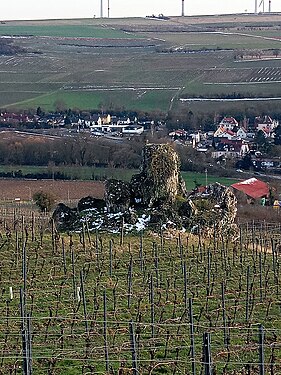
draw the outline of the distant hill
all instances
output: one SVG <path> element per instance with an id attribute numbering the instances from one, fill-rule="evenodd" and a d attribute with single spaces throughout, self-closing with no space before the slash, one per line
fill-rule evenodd
<path id="1" fill-rule="evenodd" d="M 0 23 L 0 36 L 8 38 L 13 49 L 13 57 L 0 55 L 0 108 L 33 109 L 39 107 L 48 110 L 59 108 L 100 109 L 98 108 L 169 112 L 187 105 L 179 99 L 192 99 L 188 104 L 191 110 L 209 111 L 221 107 L 220 103 L 213 104 L 194 102 L 195 98 L 212 99 L 259 97 L 275 99 L 275 103 L 280 106 L 278 99 L 281 76 L 280 55 L 281 47 L 281 13 L 265 14 L 241 14 L 187 17 L 157 17 L 112 19 L 104 18 L 61 20 L 23 21 L 9 21 Z"/>

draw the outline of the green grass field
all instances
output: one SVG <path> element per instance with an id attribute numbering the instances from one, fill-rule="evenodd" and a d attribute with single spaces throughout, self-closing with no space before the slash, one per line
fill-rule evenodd
<path id="1" fill-rule="evenodd" d="M 66 108 L 73 108 L 86 109 L 103 107 L 108 108 L 113 106 L 121 109 L 125 104 L 127 110 L 136 110 L 151 111 L 156 110 L 167 111 L 169 106 L 169 101 L 175 91 L 167 89 L 161 90 L 149 90 L 149 91 L 140 89 L 128 90 L 122 90 L 122 88 L 110 91 L 96 90 L 90 91 L 85 90 L 83 91 L 65 91 L 59 90 L 59 91 L 43 93 L 35 98 L 20 101 L 16 104 L 14 103 L 7 106 L 15 107 L 23 109 L 28 108 L 36 108 L 39 106 L 44 109 L 50 111 L 56 108 L 57 104 L 60 103 L 60 106 Z M 24 91 L 21 95 L 22 96 L 26 95 Z"/>
<path id="2" fill-rule="evenodd" d="M 132 169 L 109 168 L 101 168 L 74 166 L 40 166 L 42 167 L 34 166 L 0 166 L 0 172 L 16 172 L 21 170 L 24 175 L 31 173 L 43 173 L 50 172 L 48 173 L 61 172 L 72 179 L 86 180 L 111 178 L 120 179 L 128 182 L 134 174 L 140 173 L 137 169 L 131 170 Z M 206 185 L 206 173 L 201 173 L 187 172 L 183 171 L 181 174 L 186 184 L 187 191 L 191 191 L 195 186 L 195 181 L 202 185 Z M 226 186 L 229 186 L 239 180 L 225 177 L 219 177 L 207 174 L 207 184 L 218 182 Z"/>
<path id="3" fill-rule="evenodd" d="M 136 36 L 131 34 L 109 28 L 105 28 L 87 25 L 58 25 L 46 26 L 42 25 L 38 26 L 33 25 L 31 26 L 27 25 L 15 26 L 4 25 L 0 25 L 0 35 L 11 36 L 36 36 L 53 37 L 76 38 L 98 38 L 105 39 L 136 38 Z"/>
<path id="4" fill-rule="evenodd" d="M 202 32 L 198 33 L 194 32 L 190 33 L 188 32 L 184 33 L 159 33 L 154 36 L 165 41 L 171 46 L 178 47 L 183 47 L 192 50 L 197 50 L 205 48 L 208 49 L 248 49 L 261 49 L 280 48 L 280 42 L 277 40 L 271 39 L 273 40 L 266 39 L 267 36 L 271 38 L 272 33 L 267 34 L 265 30 L 260 38 L 258 34 L 252 34 L 248 31 L 246 36 L 243 32 L 235 32 L 223 31 L 221 32 Z"/>

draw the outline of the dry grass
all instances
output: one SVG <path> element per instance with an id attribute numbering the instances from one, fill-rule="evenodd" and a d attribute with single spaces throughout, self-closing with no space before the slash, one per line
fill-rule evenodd
<path id="1" fill-rule="evenodd" d="M 238 222 L 243 223 L 252 221 L 259 222 L 261 221 L 269 223 L 281 223 L 281 208 L 275 208 L 271 206 L 267 206 L 263 207 L 263 206 L 257 204 L 253 205 L 249 204 L 245 204 L 241 205 L 241 203 L 238 207 L 237 218 Z"/>

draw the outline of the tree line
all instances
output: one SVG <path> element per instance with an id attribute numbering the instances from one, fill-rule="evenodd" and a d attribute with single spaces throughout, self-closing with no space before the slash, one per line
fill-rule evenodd
<path id="1" fill-rule="evenodd" d="M 86 135 L 79 135 L 70 139 L 46 140 L 43 138 L 35 140 L 27 140 L 29 139 L 20 140 L 16 139 L 12 140 L 0 140 L 0 164 L 5 165 L 25 165 L 46 166 L 51 164 L 56 165 L 73 165 L 84 166 L 107 167 L 136 168 L 140 167 L 141 157 L 141 151 L 144 144 L 144 139 L 131 140 L 127 142 L 116 142 L 103 139 L 95 139 L 91 138 Z"/>

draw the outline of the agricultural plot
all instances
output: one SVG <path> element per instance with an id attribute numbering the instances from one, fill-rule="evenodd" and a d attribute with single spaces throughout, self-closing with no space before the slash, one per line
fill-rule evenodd
<path id="1" fill-rule="evenodd" d="M 25 49 L 27 53 L 14 56 L 0 56 L 0 75 L 1 79 L 0 106 L 15 109 L 26 109 L 40 107 L 46 110 L 55 110 L 59 101 L 66 108 L 95 109 L 102 107 L 149 111 L 154 110 L 168 111 L 170 107 L 179 105 L 177 100 L 171 101 L 175 97 L 214 95 L 227 95 L 233 91 L 245 94 L 244 82 L 254 84 L 248 87 L 251 96 L 258 96 L 262 93 L 271 97 L 279 96 L 280 61 L 235 61 L 235 50 L 279 49 L 280 41 L 271 38 L 273 30 L 263 30 L 263 34 L 243 35 L 244 31 L 223 29 L 218 25 L 220 32 L 187 32 L 188 22 L 192 25 L 200 21 L 196 18 L 188 18 L 180 19 L 172 18 L 166 22 L 147 19 L 105 20 L 62 20 L 9 22 L 1 26 L 0 34 L 5 32 L 25 36 L 13 39 L 15 44 Z M 208 18 L 204 27 L 209 28 L 208 22 L 212 23 L 211 30 L 215 30 L 214 18 Z M 185 49 L 190 53 L 176 51 L 177 46 Z M 267 86 L 256 88 L 260 82 L 266 82 Z M 129 34 L 125 31 L 135 27 L 135 31 Z M 266 18 L 259 18 L 259 22 L 266 22 Z M 232 18 L 226 17 L 226 24 Z M 174 53 L 168 52 L 171 47 Z M 225 84 L 231 83 L 228 88 Z"/>
<path id="2" fill-rule="evenodd" d="M 9 36 L 35 36 L 54 37 L 77 38 L 102 38 L 106 39 L 123 38 L 136 38 L 134 35 L 110 28 L 96 27 L 92 25 L 54 25 L 50 26 L 38 25 L 40 26 L 32 25 L 11 25 L 0 25 L 0 35 Z"/>
<path id="3" fill-rule="evenodd" d="M 237 32 L 197 32 L 165 33 L 155 33 L 154 37 L 166 42 L 169 46 L 178 47 L 183 47 L 190 50 L 213 49 L 261 49 L 280 48 L 280 41 L 273 39 L 268 39 L 265 37 L 258 37 L 249 33 L 245 34 Z"/>
<path id="4" fill-rule="evenodd" d="M 280 228 L 271 226 L 241 227 L 240 234 L 232 243 L 225 238 L 179 235 L 170 239 L 163 233 L 158 236 L 145 235 L 125 236 L 121 225 L 119 234 L 113 235 L 89 232 L 86 223 L 81 235 L 59 235 L 51 228 L 46 227 L 46 221 L 33 215 L 31 219 L 16 217 L 17 221 L 2 218 L 1 229 L 1 290 L 0 309 L 2 318 L 0 324 L 1 357 L 0 366 L 1 372 L 20 374 L 23 366 L 32 367 L 35 374 L 116 374 L 120 371 L 137 374 L 193 374 L 214 371 L 218 374 L 249 374 L 264 373 L 279 374 L 281 370 L 280 342 L 281 338 L 280 313 L 280 263 L 278 253 L 278 246 L 280 239 Z"/>
<path id="5" fill-rule="evenodd" d="M 236 69 L 226 68 L 206 70 L 202 77 L 202 81 L 206 84 L 218 84 L 222 83 L 229 84 L 237 84 L 235 83 L 243 84 L 243 83 L 247 84 L 252 82 L 257 83 L 269 83 L 274 82 L 281 83 L 281 67 L 262 67 L 260 68 L 246 68 Z"/>
<path id="6" fill-rule="evenodd" d="M 104 192 L 104 188 L 103 183 L 94 181 L 70 181 L 58 180 L 60 181 L 49 179 L 50 180 L 18 179 L 0 179 L 0 202 L 2 209 L 7 201 L 15 202 L 17 198 L 20 202 L 27 201 L 31 201 L 34 194 L 39 191 L 48 192 L 52 194 L 57 202 L 64 201 L 64 202 L 71 201 L 77 201 L 83 197 L 88 196 L 93 196 L 97 198 L 103 198 Z"/>

